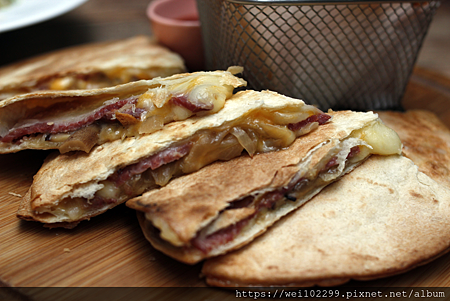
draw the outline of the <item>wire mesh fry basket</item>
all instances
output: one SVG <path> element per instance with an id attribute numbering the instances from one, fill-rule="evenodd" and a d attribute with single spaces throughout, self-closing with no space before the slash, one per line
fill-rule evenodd
<path id="1" fill-rule="evenodd" d="M 206 70 L 224 69 L 232 65 L 244 66 L 244 76 L 250 88 L 257 90 L 269 89 L 293 97 L 300 98 L 325 110 L 329 108 L 336 109 L 368 110 L 385 109 L 401 109 L 401 100 L 419 51 L 440 1 L 415 2 L 402 0 L 386 1 L 363 1 L 275 0 L 197 0 L 205 49 Z"/>

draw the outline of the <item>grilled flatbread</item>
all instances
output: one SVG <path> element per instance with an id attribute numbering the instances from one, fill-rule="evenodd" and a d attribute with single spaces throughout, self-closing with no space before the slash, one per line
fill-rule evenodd
<path id="1" fill-rule="evenodd" d="M 374 153 L 384 155 L 400 153 L 401 143 L 396 133 L 384 125 L 374 113 L 360 113 L 348 111 L 331 112 L 332 121 L 322 126 L 317 130 L 298 139 L 287 149 L 276 152 L 257 155 L 253 157 L 243 156 L 227 162 L 218 162 L 204 168 L 193 174 L 178 178 L 160 189 L 151 191 L 127 202 L 128 206 L 143 212 L 140 216 L 141 225 L 147 238 L 155 248 L 183 262 L 192 264 L 209 257 L 216 256 L 245 245 L 262 233 L 280 218 L 305 203 L 326 186 L 354 168 Z"/>
<path id="2" fill-rule="evenodd" d="M 273 151 L 290 146 L 296 137 L 312 131 L 329 120 L 330 116 L 300 100 L 287 97 L 271 92 L 242 91 L 236 94 L 226 102 L 222 110 L 214 114 L 202 117 L 193 117 L 183 121 L 172 122 L 159 131 L 147 135 L 109 142 L 93 148 L 89 154 L 78 152 L 50 156 L 36 175 L 29 192 L 22 201 L 18 214 L 20 218 L 48 223 L 54 226 L 72 226 L 82 220 L 88 219 L 148 190 L 166 185 L 171 178 L 184 174 L 193 172 L 216 160 L 228 160 L 241 154 L 244 149 L 251 155 Z"/>
<path id="3" fill-rule="evenodd" d="M 218 286 L 293 286 L 336 285 L 352 279 L 367 280 L 389 276 L 401 273 L 428 262 L 448 251 L 450 246 L 450 189 L 445 183 L 447 176 L 446 167 L 438 169 L 430 168 L 430 163 L 445 165 L 449 161 L 440 155 L 450 153 L 450 131 L 429 113 L 414 111 L 405 114 L 390 112 L 379 114 L 386 123 L 396 129 L 405 145 L 404 152 L 419 163 L 419 167 L 405 156 L 374 156 L 339 181 L 329 186 L 304 206 L 282 220 L 251 244 L 235 252 L 206 261 L 203 270 L 208 284 Z"/>
<path id="4" fill-rule="evenodd" d="M 143 79 L 151 79 L 157 77 L 165 77 L 186 71 L 183 60 L 180 56 L 157 44 L 148 37 L 144 36 L 139 36 L 128 39 L 90 44 L 72 47 L 39 56 L 0 68 L 0 100 L 22 94 L 46 89 L 53 90 L 89 89 L 108 87 Z"/>
<path id="5" fill-rule="evenodd" d="M 178 74 L 169 77 L 138 81 L 113 87 L 89 90 L 51 91 L 30 93 L 3 100 L 0 104 L 0 153 L 14 152 L 25 149 L 59 149 L 61 153 L 77 150 L 88 152 L 95 145 L 127 137 L 148 134 L 160 129 L 169 122 L 186 119 L 192 115 L 202 115 L 215 113 L 222 108 L 226 99 L 232 96 L 234 88 L 244 86 L 246 82 L 232 74 L 243 70 L 239 67 L 232 67 L 227 71 L 202 72 Z"/>

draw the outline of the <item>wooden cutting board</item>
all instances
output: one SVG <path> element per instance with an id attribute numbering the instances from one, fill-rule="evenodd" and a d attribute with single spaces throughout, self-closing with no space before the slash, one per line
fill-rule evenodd
<path id="1" fill-rule="evenodd" d="M 124 206 L 119 206 L 102 215 L 81 223 L 73 230 L 44 228 L 40 223 L 21 221 L 15 216 L 21 196 L 25 194 L 32 182 L 32 178 L 49 152 L 45 151 L 24 151 L 16 154 L 0 155 L 0 286 L 15 287 L 206 287 L 204 280 L 200 276 L 201 264 L 191 266 L 180 263 L 154 250 L 145 239 L 138 224 L 134 211 Z M 401 275 L 373 281 L 348 283 L 345 287 L 360 286 L 378 287 L 383 286 L 401 287 L 410 286 L 450 286 L 450 253 L 428 264 Z M 437 111 L 446 114 L 450 111 L 450 97 L 442 86 L 437 90 L 432 86 L 411 80 L 406 96 L 421 97 L 425 103 L 435 93 L 441 93 L 439 101 L 446 98 L 446 104 Z M 212 301 L 214 295 L 223 299 L 224 295 L 235 299 L 234 292 L 217 289 L 208 290 Z M 33 300 L 47 300 L 37 294 Z M 424 104 L 416 98 L 415 103 Z M 421 96 L 416 94 L 420 90 Z M 437 118 L 433 115 L 429 118 Z"/>

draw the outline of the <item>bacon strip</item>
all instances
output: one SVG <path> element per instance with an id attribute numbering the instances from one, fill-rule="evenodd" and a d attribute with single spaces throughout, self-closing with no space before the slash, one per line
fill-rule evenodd
<path id="1" fill-rule="evenodd" d="M 118 109 L 121 113 L 130 115 L 139 120 L 145 110 L 141 108 L 134 108 L 125 105 L 135 104 L 139 98 L 133 96 L 98 108 L 89 114 L 84 114 L 77 118 L 73 118 L 69 121 L 67 120 L 55 122 L 41 121 L 38 120 L 30 125 L 29 123 L 12 129 L 3 137 L 1 137 L 0 141 L 7 143 L 9 143 L 24 136 L 40 133 L 52 134 L 72 131 L 87 126 L 100 119 L 109 120 L 115 120 L 115 113 Z M 199 102 L 195 103 L 190 102 L 186 96 L 181 95 L 172 97 L 171 102 L 176 105 L 183 107 L 195 113 L 201 111 L 213 110 L 213 104 L 211 103 L 207 104 Z M 124 110 L 120 110 L 120 109 L 125 106 Z"/>
<path id="2" fill-rule="evenodd" d="M 294 123 L 288 124 L 288 128 L 293 131 L 295 132 L 309 124 L 314 122 L 318 122 L 320 126 L 321 125 L 322 125 L 328 121 L 331 117 L 331 116 L 324 113 L 320 113 L 320 114 L 313 115 L 309 117 L 304 120 L 297 123 Z"/>
<path id="3" fill-rule="evenodd" d="M 256 214 L 256 213 L 230 226 L 213 233 L 206 237 L 197 236 L 191 240 L 191 244 L 196 248 L 206 254 L 215 248 L 232 240 L 239 234 L 241 230 Z M 310 181 L 305 178 L 301 178 L 293 183 L 289 183 L 288 187 L 283 187 L 277 190 L 265 194 L 262 198 L 257 206 L 257 212 L 264 208 L 273 208 L 273 207 L 277 201 L 284 197 L 292 201 L 297 201 L 294 197 L 288 195 L 288 193 L 294 190 L 299 190 Z M 236 201 L 237 204 L 230 203 L 230 205 L 227 209 L 241 208 L 245 204 L 249 205 L 247 197 L 239 201 Z M 346 159 L 353 157 L 360 152 L 359 145 L 351 148 L 349 153 Z M 333 157 L 326 165 L 330 168 L 336 164 L 337 157 Z"/>
<path id="4" fill-rule="evenodd" d="M 254 198 L 253 196 L 248 196 L 242 199 L 231 202 L 227 208 L 227 210 L 230 209 L 234 209 L 247 207 L 248 206 L 253 202 Z"/>
<path id="5" fill-rule="evenodd" d="M 141 115 L 147 110 L 140 108 L 133 108 L 133 104 L 136 102 L 130 102 L 132 103 L 128 103 L 121 107 L 117 110 L 112 110 L 108 112 L 106 112 L 102 118 L 102 119 L 107 120 L 112 120 L 116 119 L 115 113 L 116 114 L 118 113 L 117 112 L 130 115 L 137 119 L 140 119 Z"/>
<path id="6" fill-rule="evenodd" d="M 114 181 L 118 187 L 123 184 L 127 181 L 133 176 L 144 172 L 149 169 L 154 170 L 163 165 L 177 160 L 187 155 L 192 147 L 192 143 L 188 143 L 181 145 L 168 148 L 154 155 L 148 157 L 144 159 L 137 163 L 128 166 L 118 171 L 110 176 L 110 180 Z"/>
<path id="7" fill-rule="evenodd" d="M 359 146 L 355 146 L 351 148 L 350 151 L 347 156 L 346 159 L 347 160 L 355 156 L 359 153 L 360 153 L 360 149 Z M 337 165 L 337 159 L 339 159 L 335 156 L 336 157 L 332 157 L 328 163 L 326 165 L 322 171 L 328 170 L 330 168 L 336 165 Z"/>
<path id="8" fill-rule="evenodd" d="M 191 244 L 196 248 L 206 254 L 212 250 L 217 247 L 233 240 L 234 238 L 248 222 L 252 219 L 254 215 L 252 215 L 240 221 L 235 224 L 228 227 L 220 230 L 204 238 L 201 238 L 198 236 L 191 240 Z"/>
<path id="9" fill-rule="evenodd" d="M 179 106 L 183 107 L 195 113 L 200 111 L 211 110 L 213 109 L 213 104 L 211 103 L 207 104 L 199 102 L 195 103 L 190 102 L 186 96 L 182 95 L 183 96 L 176 96 L 172 97 L 171 102 L 176 105 Z"/>
<path id="10" fill-rule="evenodd" d="M 119 112 L 123 114 L 127 114 L 132 116 L 137 119 L 140 119 L 142 114 L 146 112 L 146 110 L 141 108 L 135 108 L 134 110 L 130 108 L 125 109 L 127 110 L 119 110 Z"/>
<path id="11" fill-rule="evenodd" d="M 47 133 L 52 134 L 72 131 L 91 124 L 107 115 L 111 112 L 119 109 L 129 103 L 134 103 L 137 101 L 137 97 L 131 97 L 126 99 L 120 100 L 114 103 L 108 104 L 98 108 L 91 113 L 82 115 L 78 119 L 74 118 L 69 121 L 62 121 L 53 123 L 51 122 L 37 122 L 31 125 L 26 125 L 11 129 L 8 134 L 3 137 L 0 141 L 8 143 L 27 135 L 38 133 Z"/>
<path id="12" fill-rule="evenodd" d="M 288 195 L 288 193 L 294 190 L 299 190 L 310 181 L 307 179 L 302 177 L 296 181 L 289 183 L 287 187 L 282 187 L 279 189 L 265 194 L 257 206 L 257 210 L 259 211 L 264 208 L 269 208 L 273 209 L 274 205 L 281 199 L 284 197 L 292 201 L 297 201 L 294 197 Z"/>
<path id="13" fill-rule="evenodd" d="M 278 190 L 271 192 L 265 194 L 263 198 L 260 202 L 258 206 L 258 210 L 262 209 L 263 208 L 272 208 L 276 202 L 282 198 L 284 194 L 282 191 Z"/>
<path id="14" fill-rule="evenodd" d="M 89 202 L 91 202 L 91 205 L 89 205 L 93 208 L 97 208 L 100 209 L 104 207 L 107 204 L 113 204 L 117 203 L 117 199 L 109 198 L 105 198 L 98 196 L 97 196 Z"/>

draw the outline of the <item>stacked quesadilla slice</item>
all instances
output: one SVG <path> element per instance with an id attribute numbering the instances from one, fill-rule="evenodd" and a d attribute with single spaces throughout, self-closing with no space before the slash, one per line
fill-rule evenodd
<path id="1" fill-rule="evenodd" d="M 61 153 L 78 150 L 89 152 L 93 146 L 110 141 L 152 133 L 164 127 L 164 125 L 173 121 L 182 120 L 194 115 L 212 114 L 220 110 L 233 93 L 234 88 L 247 85 L 245 81 L 233 75 L 243 70 L 236 66 L 226 71 L 202 72 L 178 74 L 169 77 L 144 80 L 102 89 L 37 92 L 15 96 L 0 102 L 0 153 L 8 153 L 26 149 L 59 149 Z"/>
<path id="2" fill-rule="evenodd" d="M 342 284 L 352 279 L 367 280 L 390 276 L 404 272 L 437 258 L 450 250 L 450 188 L 448 180 L 450 156 L 450 131 L 434 116 L 428 112 L 412 111 L 407 113 L 393 112 L 380 112 L 381 119 L 397 131 L 404 144 L 404 153 L 407 157 L 398 155 L 386 156 L 373 156 L 354 171 L 328 187 L 301 208 L 286 217 L 253 242 L 237 251 L 205 261 L 202 272 L 210 285 L 230 287 L 259 286 L 324 286 Z"/>
<path id="3" fill-rule="evenodd" d="M 353 169 L 373 154 L 386 155 L 401 153 L 401 143 L 396 133 L 382 123 L 375 113 L 340 112 L 329 112 L 333 119 L 306 136 L 299 138 L 287 149 L 253 156 L 242 156 L 227 162 L 220 162 L 207 166 L 193 174 L 175 179 L 164 187 L 150 191 L 127 202 L 128 206 L 143 212 L 139 216 L 142 228 L 147 238 L 155 248 L 183 262 L 192 264 L 206 258 L 223 254 L 246 244 L 263 233 L 273 224 L 282 217 L 301 206 L 325 187 Z"/>
<path id="4" fill-rule="evenodd" d="M 287 97 L 271 92 L 242 91 L 227 100 L 222 110 L 214 114 L 192 117 L 182 121 L 173 122 L 151 134 L 112 141 L 93 148 L 90 153 L 74 152 L 59 155 L 55 153 L 49 157 L 35 176 L 33 183 L 26 196 L 22 200 L 18 214 L 19 218 L 38 221 L 56 226 L 72 227 L 82 220 L 86 220 L 145 192 L 167 184 L 171 178 L 196 171 L 217 160 L 228 160 L 238 156 L 245 150 L 251 155 L 279 150 L 288 147 L 299 136 L 309 133 L 329 120 L 330 116 L 300 100 Z"/>
<path id="5" fill-rule="evenodd" d="M 337 182 L 329 186 L 304 206 L 276 224 L 265 234 L 240 250 L 206 261 L 202 270 L 208 284 L 216 286 L 236 287 L 253 286 L 325 286 L 343 284 L 351 279 L 366 280 L 390 276 L 403 272 L 430 261 L 448 251 L 450 232 L 450 190 L 442 186 L 418 170 L 412 161 L 402 156 L 393 155 L 385 157 L 374 156 Z"/>
<path id="6" fill-rule="evenodd" d="M 44 90 L 61 90 L 102 88 L 121 84 L 137 80 L 150 79 L 157 77 L 165 77 L 186 71 L 183 60 L 180 56 L 159 45 L 147 36 L 138 36 L 127 39 L 89 44 L 72 47 L 48 53 L 0 68 L 0 100 L 27 93 Z"/>

